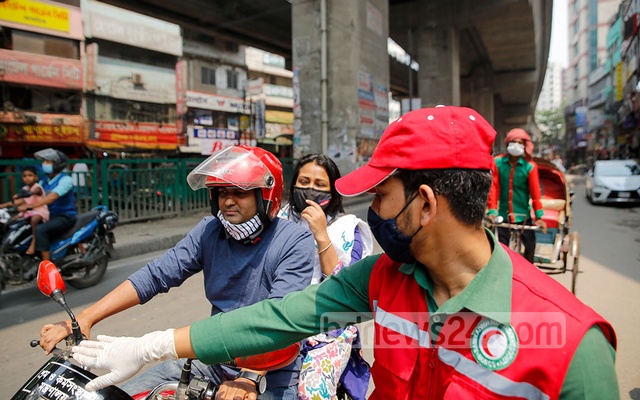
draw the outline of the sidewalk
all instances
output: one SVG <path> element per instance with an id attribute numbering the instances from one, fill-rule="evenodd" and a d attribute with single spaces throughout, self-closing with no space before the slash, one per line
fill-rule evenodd
<path id="1" fill-rule="evenodd" d="M 211 214 L 205 211 L 191 213 L 187 216 L 162 219 L 118 225 L 113 232 L 115 236 L 116 242 L 114 245 L 114 251 L 111 255 L 111 260 L 115 260 L 139 255 L 171 248 L 179 241 L 203 218 Z M 350 198 L 344 198 L 343 203 L 346 210 L 351 204 L 358 204 L 371 201 L 371 196 L 367 195 L 363 195 Z"/>

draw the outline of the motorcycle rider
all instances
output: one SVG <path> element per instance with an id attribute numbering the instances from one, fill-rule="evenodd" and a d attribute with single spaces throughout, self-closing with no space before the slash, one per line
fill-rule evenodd
<path id="1" fill-rule="evenodd" d="M 42 260 L 50 260 L 50 250 L 51 241 L 57 236 L 69 229 L 75 224 L 77 212 L 75 201 L 75 188 L 71 177 L 62 171 L 68 166 L 68 157 L 62 152 L 51 147 L 34 153 L 35 158 L 42 161 L 42 170 L 48 177 L 40 181 L 40 185 L 44 188 L 45 196 L 31 205 L 23 204 L 18 207 L 19 211 L 24 213 L 45 205 L 49 208 L 49 220 L 36 226 L 35 232 L 36 246 L 35 250 L 41 254 Z"/>
<path id="2" fill-rule="evenodd" d="M 0 209 L 8 207 L 12 205 L 18 206 L 25 205 L 33 210 L 18 214 L 15 218 L 21 218 L 30 219 L 30 224 L 32 228 L 32 237 L 31 242 L 26 254 L 31 255 L 35 253 L 35 248 L 36 240 L 35 233 L 37 225 L 43 222 L 47 222 L 49 218 L 49 211 L 46 205 L 34 207 L 45 195 L 44 189 L 38 182 L 38 175 L 35 167 L 30 165 L 22 168 L 22 178 L 24 185 L 21 191 L 26 191 L 29 197 L 20 197 L 17 193 L 13 196 L 11 201 L 6 203 L 0 204 Z"/>
<path id="3" fill-rule="evenodd" d="M 210 303 L 212 315 L 249 305 L 268 298 L 277 299 L 292 291 L 300 290 L 310 284 L 313 268 L 314 241 L 311 233 L 292 222 L 276 217 L 282 200 L 283 188 L 282 165 L 274 155 L 260 148 L 234 146 L 215 153 L 193 170 L 187 179 L 193 189 L 205 188 L 209 189 L 213 217 L 206 217 L 173 248 L 135 273 L 110 293 L 78 315 L 77 319 L 84 334 L 88 337 L 92 327 L 105 318 L 138 304 L 144 304 L 158 294 L 180 285 L 186 279 L 202 270 L 205 277 L 205 295 Z M 222 384 L 218 392 L 230 399 L 235 395 L 256 394 L 256 386 L 263 378 L 264 372 L 238 371 L 222 365 L 207 366 L 195 361 L 192 365 L 193 374 L 209 377 L 214 384 Z M 300 362 L 299 358 L 293 364 L 266 375 L 267 390 L 259 399 L 296 399 Z M 167 361 L 124 385 L 122 389 L 131 394 L 143 392 L 162 382 L 179 379 L 183 361 Z M 71 332 L 69 320 L 42 327 L 40 345 L 48 352 Z M 228 376 L 236 380 L 222 383 Z"/>

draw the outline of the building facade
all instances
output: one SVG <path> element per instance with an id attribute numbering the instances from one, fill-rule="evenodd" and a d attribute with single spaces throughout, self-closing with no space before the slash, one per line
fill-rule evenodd
<path id="1" fill-rule="evenodd" d="M 562 103 L 563 75 L 562 66 L 557 63 L 549 63 L 545 75 L 543 86 L 537 104 L 537 110 L 552 110 L 560 108 Z"/>
<path id="2" fill-rule="evenodd" d="M 281 56 L 250 47 L 246 47 L 246 64 L 249 71 L 249 79 L 246 88 L 247 101 L 249 101 L 252 109 L 253 123 L 257 144 L 282 158 L 293 158 L 294 115 L 293 110 L 294 105 L 293 72 L 286 69 L 285 58 Z"/>
<path id="3" fill-rule="evenodd" d="M 84 39 L 80 9 L 77 4 L 67 4 L 55 2 L 39 2 L 27 0 L 15 0 L 8 2 L 0 2 L 0 96 L 0 158 L 30 157 L 37 150 L 55 145 L 71 155 L 82 155 L 86 132 L 83 121 L 82 108 L 82 93 L 85 74 L 83 65 L 84 55 Z"/>
<path id="4" fill-rule="evenodd" d="M 184 125 L 180 124 L 180 131 L 186 133 L 187 143 L 179 148 L 181 153 L 208 155 L 220 149 L 237 144 L 255 145 L 250 128 L 250 109 L 244 100 L 243 92 L 247 79 L 247 70 L 244 59 L 245 46 L 239 45 L 197 32 L 185 30 L 184 55 L 176 69 L 177 83 L 177 112 L 180 121 L 184 121 Z"/>
<path id="5" fill-rule="evenodd" d="M 182 38 L 180 26 L 92 0 L 82 0 L 81 6 L 83 16 L 86 52 L 85 63 L 86 74 L 85 95 L 86 125 L 88 129 L 87 147 L 100 155 L 110 152 L 140 156 L 142 152 L 152 155 L 164 154 L 174 154 L 184 139 L 178 134 L 176 122 L 176 64 L 182 53 Z"/>
<path id="6" fill-rule="evenodd" d="M 566 126 L 566 136 L 567 162 L 572 163 L 581 163 L 587 161 L 588 131 L 588 97 L 589 77 L 599 66 L 604 64 L 607 57 L 606 39 L 612 17 L 618 13 L 620 0 L 568 0 L 568 44 L 569 64 L 567 68 L 563 91 L 566 97 L 566 106 L 564 110 Z"/>

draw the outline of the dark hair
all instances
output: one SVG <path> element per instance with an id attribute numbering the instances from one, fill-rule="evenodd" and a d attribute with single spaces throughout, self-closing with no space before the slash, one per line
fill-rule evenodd
<path id="1" fill-rule="evenodd" d="M 492 177 L 490 170 L 465 169 L 429 169 L 427 170 L 399 170 L 396 175 L 403 183 L 406 198 L 409 199 L 418 189 L 420 185 L 425 184 L 430 186 L 436 194 L 444 196 L 448 200 L 453 216 L 461 223 L 468 226 L 481 226 L 486 211 L 488 196 L 491 187 Z"/>
<path id="2" fill-rule="evenodd" d="M 37 170 L 35 166 L 27 165 L 22 167 L 22 171 L 21 172 L 29 171 L 36 175 L 36 176 L 38 175 Z"/>
<path id="3" fill-rule="evenodd" d="M 331 199 L 325 211 L 328 216 L 333 217 L 340 213 L 344 213 L 342 202 L 342 196 L 340 195 L 335 187 L 335 181 L 341 177 L 340 171 L 334 161 L 329 157 L 323 154 L 315 153 L 311 154 L 308 154 L 299 159 L 294 169 L 288 192 L 289 203 L 293 198 L 293 191 L 301 169 L 305 165 L 312 162 L 324 168 L 329 178 L 331 195 Z"/>

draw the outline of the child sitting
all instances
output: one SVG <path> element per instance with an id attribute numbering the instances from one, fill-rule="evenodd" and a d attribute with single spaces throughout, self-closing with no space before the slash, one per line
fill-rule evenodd
<path id="1" fill-rule="evenodd" d="M 38 175 L 35 167 L 31 166 L 25 166 L 22 171 L 22 180 L 24 184 L 22 189 L 31 192 L 31 196 L 22 198 L 17 195 L 14 195 L 11 202 L 0 204 L 0 208 L 4 208 L 13 205 L 19 206 L 23 204 L 30 206 L 36 203 L 45 196 L 44 190 L 38 182 Z M 18 217 L 25 218 L 30 218 L 30 224 L 32 228 L 32 239 L 29 247 L 25 254 L 31 255 L 35 253 L 35 231 L 36 227 L 39 223 L 48 221 L 49 217 L 48 207 L 44 205 L 19 214 Z"/>

